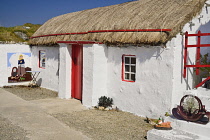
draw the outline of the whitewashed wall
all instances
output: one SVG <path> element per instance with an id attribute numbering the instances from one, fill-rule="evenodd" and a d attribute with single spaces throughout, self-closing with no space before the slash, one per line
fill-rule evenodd
<path id="1" fill-rule="evenodd" d="M 114 98 L 114 104 L 122 110 L 127 111 L 142 116 L 147 116 L 152 118 L 156 118 L 166 113 L 164 112 L 171 112 L 172 107 L 179 102 L 185 91 L 194 88 L 194 72 L 192 69 L 188 69 L 187 78 L 183 78 L 183 49 L 184 39 L 182 35 L 178 35 L 166 44 L 166 46 L 143 46 L 139 47 L 135 46 L 121 47 L 108 47 L 104 45 L 92 44 L 94 45 L 83 45 L 83 104 L 88 107 L 97 105 L 99 96 L 108 96 Z M 60 83 L 59 92 L 61 98 L 70 98 L 70 87 L 69 87 L 71 80 L 70 76 L 71 70 L 71 45 L 60 44 L 60 49 L 62 68 L 60 71 Z M 136 55 L 137 60 L 136 71 L 136 81 L 133 83 L 122 81 L 121 77 L 122 73 L 122 54 L 132 55 Z M 189 63 L 194 64 L 195 60 L 195 48 L 189 48 Z M 188 25 L 186 25 L 187 28 L 182 30 L 191 32 Z M 195 37 L 194 39 L 190 39 L 190 43 L 196 43 Z"/>
<path id="2" fill-rule="evenodd" d="M 171 112 L 171 109 L 178 104 L 183 96 L 185 91 L 193 89 L 196 84 L 198 84 L 197 78 L 193 69 L 188 67 L 187 72 L 187 77 L 183 79 L 183 59 L 184 35 L 179 34 L 166 44 L 166 48 L 154 47 L 131 47 L 125 48 L 113 47 L 115 48 L 109 47 L 108 52 L 108 95 L 113 97 L 116 105 L 123 110 L 131 112 L 140 115 L 151 117 L 157 117 L 160 115 L 164 115 L 165 112 Z M 129 54 L 137 56 L 137 75 L 135 83 L 126 83 L 121 80 L 121 58 L 123 54 Z M 182 31 L 184 34 L 187 30 L 189 34 L 196 33 L 200 30 L 203 33 L 210 33 L 210 7 L 204 7 L 200 15 L 196 16 L 191 22 L 195 25 L 191 27 L 189 23 L 185 25 Z M 195 64 L 196 48 L 188 48 L 188 64 Z M 207 37 L 201 37 L 201 44 L 209 44 L 210 42 L 209 36 Z M 196 44 L 197 42 L 196 37 L 189 37 L 189 44 Z M 210 53 L 210 48 L 201 48 L 201 53 L 203 54 Z"/>
<path id="3" fill-rule="evenodd" d="M 57 95 L 61 98 L 63 98 L 67 99 L 71 98 L 71 71 L 72 63 L 71 59 L 72 53 L 71 55 L 72 50 L 72 46 L 67 44 L 62 43 L 58 45 L 60 46 L 59 48 L 60 60 L 59 77 L 59 95 Z"/>
<path id="4" fill-rule="evenodd" d="M 83 105 L 88 106 L 86 107 L 91 107 L 92 105 L 93 88 L 93 68 L 94 62 L 93 64 L 94 57 L 94 53 L 92 45 L 84 45 L 83 48 L 83 88 L 82 92 Z"/>
<path id="5" fill-rule="evenodd" d="M 92 70 L 93 71 L 92 75 L 93 81 L 102 81 L 96 80 L 98 72 L 94 71 L 94 67 L 96 67 L 98 63 L 93 60 L 97 59 L 105 64 L 103 68 L 102 73 L 107 73 L 107 79 L 103 77 L 103 83 L 107 80 L 107 84 L 102 84 L 107 86 L 107 91 L 104 90 L 104 93 L 98 94 L 93 90 L 98 91 L 97 88 L 93 89 L 95 84 L 91 83 L 93 88 L 89 88 L 90 92 L 88 92 L 92 94 L 92 105 L 96 105 L 98 103 L 96 101 L 99 96 L 103 94 L 113 98 L 115 104 L 121 109 L 138 115 L 147 116 L 153 118 L 163 115 L 167 112 L 171 112 L 171 109 L 179 103 L 185 91 L 193 89 L 196 84 L 197 77 L 195 75 L 193 68 L 187 68 L 187 77 L 183 79 L 183 58 L 184 36 L 183 34 L 179 34 L 165 45 L 167 46 L 153 46 L 134 47 L 130 46 L 126 47 L 108 47 L 108 52 L 103 55 L 95 50 L 100 50 L 100 45 L 98 45 L 97 49 L 93 47 L 89 47 L 92 53 L 88 55 L 90 59 L 88 63 L 91 64 Z M 210 33 L 210 20 L 209 7 L 204 7 L 200 15 L 196 16 L 191 22 L 195 25 L 190 27 L 188 22 L 184 27 L 182 31 L 184 33 L 187 31 L 191 34 L 197 33 L 200 29 L 202 33 Z M 137 59 L 137 64 L 136 81 L 133 83 L 122 81 L 121 77 L 122 73 L 122 54 L 132 55 L 136 55 Z M 188 48 L 188 64 L 195 64 L 196 48 Z M 206 44 L 210 43 L 209 37 L 201 37 L 201 43 Z M 196 44 L 198 40 L 194 37 L 189 37 L 189 44 Z M 210 52 L 210 48 L 201 48 L 201 53 L 205 54 Z M 104 60 L 99 60 L 102 55 Z M 109 58 L 108 59 L 106 64 L 105 58 Z M 107 69 L 104 68 L 107 64 Z M 101 54 L 100 55 L 96 57 L 97 54 Z M 86 66 L 84 66 L 85 71 Z M 106 49 L 103 51 L 106 52 Z M 88 72 L 91 73 L 91 70 Z"/>
<path id="6" fill-rule="evenodd" d="M 178 104 L 185 91 L 194 88 L 194 72 L 192 68 L 187 70 L 187 78 L 182 78 L 183 70 L 183 52 L 184 36 L 179 34 L 165 45 L 167 46 L 144 46 L 138 47 L 134 46 L 122 47 L 108 47 L 104 45 L 95 44 L 91 45 L 83 45 L 83 104 L 88 107 L 97 105 L 98 99 L 101 96 L 108 96 L 113 98 L 114 104 L 122 110 L 127 111 L 142 116 L 147 116 L 151 118 L 156 118 L 166 113 L 164 112 L 170 112 L 173 107 Z M 33 47 L 32 51 L 34 55 L 40 50 L 46 49 L 48 53 L 55 58 L 50 61 L 46 61 L 47 69 L 39 69 L 37 64 L 33 63 L 32 67 L 42 71 L 40 77 L 43 81 L 43 87 L 44 87 L 56 90 L 59 88 L 59 98 L 71 98 L 71 45 L 64 44 L 60 44 L 60 51 L 58 47 Z M 121 77 L 122 73 L 122 54 L 135 55 L 137 59 L 136 64 L 136 80 L 134 83 L 122 81 Z M 183 32 L 187 31 L 190 33 L 197 33 L 198 29 L 202 32 L 210 32 L 209 24 L 210 14 L 209 7 L 204 7 L 201 14 L 191 21 L 196 25 L 190 27 L 188 22 L 183 29 Z M 195 64 L 195 48 L 189 48 L 189 64 Z M 189 43 L 196 43 L 195 38 L 189 39 Z M 209 43 L 209 39 L 205 38 L 206 39 L 200 41 L 203 43 Z M 59 67 L 58 58 L 59 58 L 58 53 L 60 53 L 60 71 L 58 72 Z M 202 49 L 202 53 L 210 52 L 208 49 Z M 33 61 L 38 63 L 37 56 L 35 55 Z M 49 74 L 49 69 L 53 71 Z M 59 73 L 59 81 L 57 73 Z"/>
<path id="7" fill-rule="evenodd" d="M 8 67 L 7 60 L 7 53 L 31 53 L 29 45 L 17 44 L 0 44 L 0 59 L 1 57 L 0 63 L 1 67 L 0 65 L 0 87 L 10 85 L 24 85 L 29 83 L 27 82 L 12 83 L 8 83 L 8 78 L 11 74 L 11 68 Z M 27 66 L 31 66 L 31 64 L 27 64 Z M 17 59 L 17 64 L 18 62 L 18 57 Z"/>
<path id="8" fill-rule="evenodd" d="M 31 51 L 32 53 L 32 70 L 35 71 L 41 71 L 37 79 L 38 82 L 41 86 L 42 87 L 56 91 L 58 91 L 59 85 L 59 80 L 58 82 L 59 74 L 59 46 L 43 47 L 45 46 L 33 46 Z M 40 50 L 44 50 L 46 52 L 46 56 L 45 69 L 41 68 L 39 68 L 39 52 Z"/>
<path id="9" fill-rule="evenodd" d="M 91 44 L 84 44 L 83 47 L 83 81 L 82 98 L 82 102 L 84 106 L 90 107 L 94 105 L 97 105 L 98 101 L 98 98 L 104 95 L 107 95 L 107 48 L 105 45 Z M 60 98 L 64 98 L 66 99 L 71 98 L 71 80 L 72 64 L 71 66 L 72 61 L 71 59 L 72 53 L 71 55 L 72 46 L 64 43 L 59 43 L 60 49 L 59 51 L 60 55 L 60 59 L 59 80 L 59 96 Z"/>
<path id="10" fill-rule="evenodd" d="M 134 113 L 138 115 L 146 116 L 151 117 L 156 117 L 164 112 L 169 112 L 171 103 L 172 83 L 173 85 L 172 78 L 173 64 L 174 60 L 173 55 L 173 49 L 165 49 L 161 46 L 135 47 L 130 46 L 128 47 L 108 47 L 104 45 L 95 44 L 91 45 L 83 45 L 83 105 L 89 107 L 97 105 L 99 97 L 104 96 L 108 96 L 114 98 L 114 104 L 118 106 L 122 110 Z M 71 78 L 71 45 L 64 44 L 60 44 L 60 63 L 59 90 L 59 97 L 64 98 L 70 98 L 71 92 L 70 86 Z M 122 81 L 121 77 L 122 73 L 122 54 L 127 54 L 136 55 L 137 61 L 136 76 L 136 82 L 133 83 Z"/>
<path id="11" fill-rule="evenodd" d="M 122 110 L 130 112 L 141 116 L 156 117 L 160 115 L 165 112 L 169 112 L 171 103 L 172 84 L 173 58 L 174 60 L 173 53 L 173 49 L 165 49 L 159 46 L 139 47 L 134 47 L 130 46 L 128 47 L 108 47 L 108 90 L 107 92 L 109 97 L 112 97 L 114 101 L 114 104 Z M 131 55 L 136 55 L 136 82 L 128 82 L 122 81 L 121 77 L 122 73 L 122 54 Z"/>
<path id="12" fill-rule="evenodd" d="M 198 76 L 196 76 L 194 70 L 191 68 L 187 68 L 187 77 L 183 79 L 183 55 L 184 39 L 184 35 L 179 34 L 169 42 L 167 43 L 167 47 L 169 48 L 173 48 L 174 50 L 174 55 L 175 59 L 174 60 L 173 79 L 172 108 L 178 104 L 179 104 L 180 100 L 183 96 L 184 95 L 184 91 L 193 89 L 200 81 L 202 79 Z M 191 34 L 198 33 L 199 29 L 202 33 L 210 33 L 210 7 L 203 7 L 202 12 L 193 19 L 192 22 L 194 25 L 190 27 L 190 23 L 187 23 L 182 30 L 184 34 L 187 30 L 189 34 Z M 196 48 L 189 48 L 188 51 L 189 58 L 188 59 L 188 64 L 191 65 L 195 64 L 196 52 Z M 206 37 L 202 36 L 201 39 L 201 43 L 204 44 L 210 44 L 210 36 L 206 36 Z M 197 44 L 197 38 L 195 37 L 189 37 L 188 44 Z M 210 48 L 208 47 L 202 48 L 201 46 L 201 54 L 203 54 L 210 53 Z M 210 4 L 210 0 L 206 2 Z"/>
<path id="13" fill-rule="evenodd" d="M 99 98 L 102 96 L 107 96 L 107 67 L 107 47 L 104 45 L 95 44 L 91 45 L 84 45 L 83 50 L 83 104 L 89 107 L 97 105 L 98 101 L 98 97 Z"/>

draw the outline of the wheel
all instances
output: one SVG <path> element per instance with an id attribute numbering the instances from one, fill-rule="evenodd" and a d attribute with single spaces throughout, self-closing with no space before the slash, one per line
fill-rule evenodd
<path id="1" fill-rule="evenodd" d="M 18 68 L 17 67 L 13 67 L 12 69 L 11 76 L 13 77 L 17 76 L 18 72 Z"/>
<path id="2" fill-rule="evenodd" d="M 201 100 L 196 96 L 190 95 L 186 95 L 181 99 L 180 104 L 180 106 L 178 108 L 180 116 L 184 118 L 185 120 L 190 121 L 197 121 L 201 118 L 203 117 L 203 113 L 202 104 Z"/>

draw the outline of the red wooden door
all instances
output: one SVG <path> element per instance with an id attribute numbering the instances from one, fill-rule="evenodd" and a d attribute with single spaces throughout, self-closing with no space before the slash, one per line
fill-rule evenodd
<path id="1" fill-rule="evenodd" d="M 78 44 L 73 44 L 72 47 L 72 86 L 71 84 L 72 88 L 71 95 L 72 93 L 72 98 L 76 98 L 77 99 L 82 100 L 82 79 L 83 75 L 82 77 L 83 67 L 83 46 Z"/>

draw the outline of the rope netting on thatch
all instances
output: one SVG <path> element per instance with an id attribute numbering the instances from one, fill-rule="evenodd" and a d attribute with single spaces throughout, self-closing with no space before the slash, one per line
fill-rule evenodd
<path id="1" fill-rule="evenodd" d="M 31 39 L 30 43 L 35 45 L 52 44 L 56 43 L 57 41 L 86 40 L 97 41 L 112 44 L 154 44 L 165 43 L 173 37 L 180 32 L 184 25 L 191 20 L 194 16 L 198 15 L 204 5 L 206 0 L 141 0 L 115 5 L 91 9 L 67 14 L 56 17 L 49 20 L 38 29 L 32 37 L 53 34 L 73 33 L 86 32 L 96 30 L 109 30 L 132 29 L 170 29 L 173 31 L 167 32 L 111 32 L 93 33 L 69 35 L 49 36 L 33 38 Z"/>

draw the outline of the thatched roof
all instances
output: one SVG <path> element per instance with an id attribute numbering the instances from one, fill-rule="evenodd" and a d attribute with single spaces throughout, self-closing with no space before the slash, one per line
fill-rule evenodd
<path id="1" fill-rule="evenodd" d="M 87 40 L 92 41 L 97 41 L 110 44 L 156 44 L 165 43 L 173 37 L 177 35 L 182 29 L 184 25 L 197 15 L 198 15 L 204 5 L 206 0 L 140 0 L 116 5 L 91 9 L 67 14 L 55 17 L 49 20 L 44 24 L 34 33 L 33 37 L 36 37 L 31 39 L 30 43 L 34 45 L 48 44 L 54 44 L 58 41 Z M 119 30 L 122 29 L 170 29 L 173 31 L 163 32 L 110 32 L 90 33 L 87 31 L 102 30 Z M 80 33 L 85 32 L 84 34 L 71 34 L 51 36 L 38 37 L 35 36 L 69 33 Z"/>

